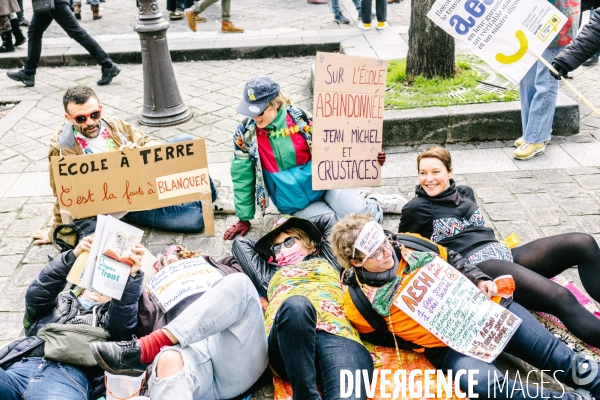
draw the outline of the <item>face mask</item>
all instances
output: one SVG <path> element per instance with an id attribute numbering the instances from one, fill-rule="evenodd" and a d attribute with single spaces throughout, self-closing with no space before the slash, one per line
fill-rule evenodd
<path id="1" fill-rule="evenodd" d="M 92 300 L 85 298 L 79 297 L 78 300 L 80 304 L 84 310 L 90 310 L 95 306 L 99 304 L 97 303 Z"/>
<path id="2" fill-rule="evenodd" d="M 277 263 L 282 266 L 296 265 L 302 261 L 305 256 L 304 255 L 297 244 L 295 244 L 291 247 L 287 248 L 283 245 L 281 251 L 277 258 Z"/>

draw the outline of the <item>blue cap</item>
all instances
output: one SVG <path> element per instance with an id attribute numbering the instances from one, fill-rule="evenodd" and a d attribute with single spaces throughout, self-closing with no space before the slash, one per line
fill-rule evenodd
<path id="1" fill-rule="evenodd" d="M 278 96 L 280 92 L 280 87 L 277 81 L 270 77 L 264 76 L 251 78 L 245 85 L 243 99 L 237 107 L 237 112 L 240 114 L 251 117 L 261 114 L 272 100 Z"/>

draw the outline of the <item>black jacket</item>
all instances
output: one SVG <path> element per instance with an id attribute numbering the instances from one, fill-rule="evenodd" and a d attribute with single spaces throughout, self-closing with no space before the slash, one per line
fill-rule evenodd
<path id="1" fill-rule="evenodd" d="M 252 239 L 244 237 L 239 237 L 234 240 L 232 247 L 232 254 L 240 263 L 245 273 L 249 276 L 260 295 L 266 297 L 270 280 L 280 267 L 279 265 L 266 259 L 262 254 L 258 253 L 254 246 L 256 241 Z M 331 249 L 330 245 L 327 239 L 333 226 L 338 220 L 336 216 L 332 214 L 327 214 L 307 219 L 314 224 L 321 233 L 321 241 L 314 252 L 304 258 L 306 260 L 317 257 L 323 257 L 340 273 L 341 268 Z"/>
<path id="2" fill-rule="evenodd" d="M 600 8 L 600 0 L 582 0 L 581 3 L 581 12 L 587 11 L 591 9 L 593 9 Z"/>
<path id="3" fill-rule="evenodd" d="M 26 337 L 14 341 L 0 350 L 0 368 L 6 369 L 26 356 L 43 356 L 43 340 L 35 336 L 39 330 L 49 323 L 65 323 L 77 315 L 79 304 L 74 294 L 70 292 L 61 293 L 67 284 L 66 278 L 76 259 L 72 250 L 60 254 L 42 269 L 38 277 L 29 287 L 26 293 L 26 309 L 24 319 L 24 325 Z M 130 340 L 137 324 L 138 302 L 143 290 L 143 273 L 139 272 L 133 277 L 129 277 L 121 300 L 113 300 L 101 306 L 98 312 L 100 324 L 109 332 L 113 341 Z M 90 398 L 97 398 L 104 393 L 103 372 L 99 367 L 79 367 L 86 375 L 90 383 Z"/>
<path id="4" fill-rule="evenodd" d="M 558 55 L 554 58 L 553 62 L 559 65 L 567 71 L 571 71 L 576 69 L 584 62 L 595 54 L 600 50 L 600 11 L 594 14 L 589 23 L 585 25 L 577 37 Z"/>
<path id="5" fill-rule="evenodd" d="M 497 241 L 492 229 L 482 226 L 477 226 L 463 221 L 470 221 L 476 212 L 480 212 L 475 200 L 472 189 L 466 186 L 456 186 L 452 179 L 449 188 L 435 197 L 428 196 L 421 186 L 417 185 L 415 192 L 417 196 L 410 200 L 403 208 L 399 228 L 400 233 L 407 232 L 416 233 L 460 254 L 466 258 L 487 244 Z M 447 237 L 441 238 L 436 235 L 436 227 L 445 227 L 449 230 L 460 226 L 460 233 Z"/>

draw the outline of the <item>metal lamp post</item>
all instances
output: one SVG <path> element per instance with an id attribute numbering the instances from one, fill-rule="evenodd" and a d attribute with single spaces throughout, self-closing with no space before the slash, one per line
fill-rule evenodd
<path id="1" fill-rule="evenodd" d="M 143 68 L 144 92 L 143 110 L 139 120 L 141 124 L 152 126 L 165 126 L 178 124 L 188 120 L 193 116 L 183 102 L 178 88 L 174 73 L 166 36 L 166 32 L 170 25 L 163 18 L 156 0 L 139 0 L 139 20 L 134 29 L 140 36 Z"/>

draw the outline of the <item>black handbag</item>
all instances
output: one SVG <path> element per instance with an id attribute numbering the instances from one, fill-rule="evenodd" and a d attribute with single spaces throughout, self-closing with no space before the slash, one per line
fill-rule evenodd
<path id="1" fill-rule="evenodd" d="M 47 13 L 52 11 L 55 9 L 55 5 L 54 0 L 32 0 L 33 12 L 36 13 Z"/>

